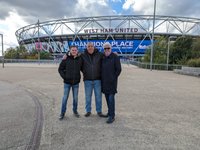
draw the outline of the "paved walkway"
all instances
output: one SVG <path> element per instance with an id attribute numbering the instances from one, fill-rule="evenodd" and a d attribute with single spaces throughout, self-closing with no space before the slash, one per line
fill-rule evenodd
<path id="1" fill-rule="evenodd" d="M 5 69 L 0 68 L 0 150 L 7 149 L 24 149 L 30 141 L 35 120 L 35 106 L 32 95 L 34 95 L 39 100 L 43 107 L 44 120 L 40 145 L 40 150 L 108 150 L 159 149 L 167 149 L 173 150 L 178 149 L 185 150 L 192 149 L 196 150 L 200 148 L 200 79 L 196 77 L 181 75 L 165 71 L 151 71 L 139 68 L 129 65 L 123 65 L 122 73 L 119 79 L 119 92 L 116 96 L 116 121 L 110 125 L 106 124 L 106 118 L 99 118 L 96 114 L 94 100 L 93 98 L 92 116 L 88 118 L 84 118 L 84 93 L 83 82 L 81 81 L 79 93 L 79 111 L 82 118 L 75 118 L 72 113 L 72 105 L 71 94 L 69 100 L 67 114 L 66 118 L 62 121 L 58 120 L 63 89 L 62 81 L 57 71 L 58 65 L 40 65 L 36 64 L 22 65 L 9 65 L 5 64 Z M 104 97 L 103 100 L 103 112 L 106 113 L 106 105 Z"/>

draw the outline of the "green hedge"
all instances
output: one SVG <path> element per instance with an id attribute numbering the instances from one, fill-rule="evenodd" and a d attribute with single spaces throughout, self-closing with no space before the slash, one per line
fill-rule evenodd
<path id="1" fill-rule="evenodd" d="M 188 66 L 191 67 L 200 67 L 200 58 L 195 58 L 197 59 L 190 59 L 187 63 Z"/>

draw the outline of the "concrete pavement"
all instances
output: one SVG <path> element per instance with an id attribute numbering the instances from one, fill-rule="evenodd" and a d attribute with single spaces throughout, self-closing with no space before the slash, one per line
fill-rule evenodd
<path id="1" fill-rule="evenodd" d="M 29 138 L 32 132 L 35 118 L 34 114 L 35 114 L 34 104 L 27 92 L 22 88 L 13 84 L 6 82 L 4 82 L 0 81 L 0 140 L 0 149 L 25 149 L 26 146 L 29 141 Z"/>
<path id="2" fill-rule="evenodd" d="M 81 81 L 79 93 L 79 111 L 82 118 L 75 118 L 72 113 L 72 100 L 70 95 L 66 117 L 63 121 L 59 121 L 58 118 L 60 111 L 61 100 L 63 92 L 63 83 L 57 71 L 58 65 L 40 65 L 35 64 L 29 65 L 5 65 L 5 69 L 0 69 L 0 125 L 0 139 L 3 139 L 0 143 L 0 149 L 15 149 L 17 145 L 24 145 L 29 142 L 35 118 L 34 111 L 35 105 L 30 94 L 34 95 L 42 103 L 44 119 L 40 148 L 42 150 L 109 150 L 158 149 L 174 149 L 181 149 L 185 150 L 192 149 L 196 150 L 200 148 L 200 91 L 200 79 L 196 77 L 181 75 L 165 71 L 151 71 L 135 67 L 131 65 L 123 65 L 122 73 L 119 79 L 119 92 L 116 96 L 116 121 L 110 125 L 106 124 L 106 119 L 97 117 L 95 110 L 94 97 L 93 99 L 92 116 L 88 118 L 84 117 L 85 110 L 84 109 L 84 91 L 83 82 Z M 107 112 L 105 99 L 103 96 L 103 113 Z M 19 130 L 11 130 L 16 127 Z M 23 146 L 17 149 L 24 149 Z M 21 95 L 16 99 L 16 95 Z M 12 126 L 13 122 L 16 125 Z"/>

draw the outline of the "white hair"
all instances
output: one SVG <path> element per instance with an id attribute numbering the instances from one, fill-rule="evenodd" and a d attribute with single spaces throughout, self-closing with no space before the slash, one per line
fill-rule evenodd
<path id="1" fill-rule="evenodd" d="M 107 42 L 103 44 L 103 47 L 109 46 L 111 48 L 112 47 L 110 43 L 108 42 Z"/>

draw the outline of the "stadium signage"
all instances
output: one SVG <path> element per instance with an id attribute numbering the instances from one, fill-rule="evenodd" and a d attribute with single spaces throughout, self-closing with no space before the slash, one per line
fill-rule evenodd
<path id="1" fill-rule="evenodd" d="M 129 48 L 133 48 L 133 46 L 134 42 L 130 40 L 129 41 L 117 40 L 113 41 L 111 40 L 107 40 L 112 46 L 113 47 L 122 47 Z M 75 42 L 70 42 L 70 45 L 74 45 L 80 47 L 86 47 L 86 46 L 88 42 L 89 41 L 81 41 L 83 42 L 77 41 L 73 41 Z M 95 41 L 91 41 L 94 45 L 96 47 L 103 47 L 103 44 L 106 42 L 101 40 L 97 41 L 93 40 Z"/>
<path id="2" fill-rule="evenodd" d="M 103 51 L 103 45 L 105 42 L 109 42 L 112 46 L 112 51 L 117 52 L 128 53 L 126 52 L 133 53 L 135 50 L 135 54 L 136 53 L 144 54 L 147 48 L 150 46 L 151 42 L 150 40 L 105 40 L 90 40 L 89 42 L 92 42 L 96 48 L 100 50 L 101 51 Z M 88 41 L 87 40 L 83 40 L 81 41 L 68 41 L 68 44 L 66 41 L 67 46 L 70 45 L 74 45 L 78 47 L 79 51 L 84 51 L 86 48 Z M 65 45 L 64 47 L 66 47 Z"/>
<path id="3" fill-rule="evenodd" d="M 138 28 L 104 28 L 100 29 L 84 29 L 84 33 L 133 33 L 138 32 Z"/>
<path id="4" fill-rule="evenodd" d="M 35 45 L 35 49 L 38 50 L 42 50 L 42 42 L 36 42 Z"/>

